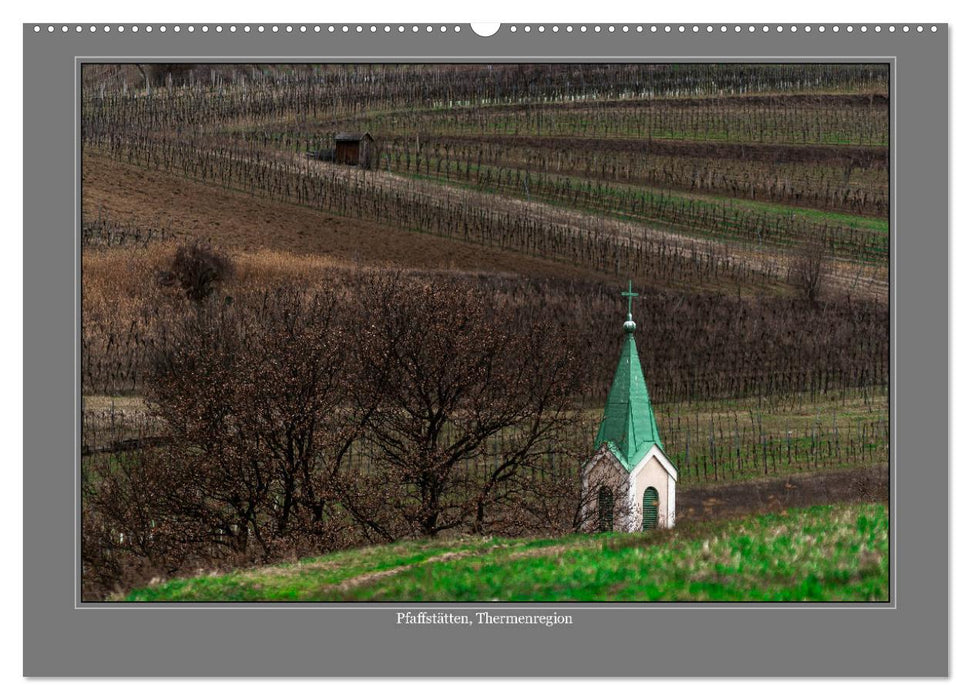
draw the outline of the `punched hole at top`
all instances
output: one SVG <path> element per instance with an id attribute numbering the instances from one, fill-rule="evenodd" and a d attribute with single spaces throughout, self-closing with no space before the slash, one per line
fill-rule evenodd
<path id="1" fill-rule="evenodd" d="M 488 37 L 494 35 L 499 29 L 501 25 L 500 23 L 472 23 L 471 27 L 474 33 L 482 37 Z"/>

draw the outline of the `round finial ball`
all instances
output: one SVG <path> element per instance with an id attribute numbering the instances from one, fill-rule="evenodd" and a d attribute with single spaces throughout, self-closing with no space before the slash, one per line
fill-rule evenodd
<path id="1" fill-rule="evenodd" d="M 624 324 L 624 331 L 630 333 L 636 330 L 636 323 L 632 319 L 628 318 L 628 319 Z"/>

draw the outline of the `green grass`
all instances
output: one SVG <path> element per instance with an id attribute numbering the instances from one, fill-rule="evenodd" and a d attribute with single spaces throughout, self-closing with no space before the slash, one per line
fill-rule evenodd
<path id="1" fill-rule="evenodd" d="M 629 534 L 575 535 L 557 540 L 466 539 L 449 542 L 410 542 L 338 553 L 289 565 L 174 581 L 131 592 L 127 601 L 193 600 L 198 601 L 356 600 L 369 601 L 882 601 L 888 600 L 888 510 L 884 504 L 837 504 L 711 523 L 686 523 L 670 531 Z"/>
<path id="2" fill-rule="evenodd" d="M 321 600 L 333 598 L 334 588 L 356 577 L 424 563 L 435 557 L 453 553 L 480 554 L 498 547 L 516 550 L 547 545 L 553 540 L 502 541 L 490 538 L 460 538 L 439 540 L 403 541 L 394 544 L 337 552 L 321 557 L 308 558 L 295 562 L 278 564 L 270 567 L 238 570 L 223 574 L 173 580 L 157 586 L 133 591 L 126 600 L 151 601 L 166 600 L 207 601 L 220 600 L 243 601 L 278 600 Z"/>

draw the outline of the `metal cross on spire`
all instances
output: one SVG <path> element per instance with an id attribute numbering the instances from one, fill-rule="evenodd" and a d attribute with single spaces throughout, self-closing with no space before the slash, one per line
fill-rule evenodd
<path id="1" fill-rule="evenodd" d="M 628 291 L 622 291 L 621 295 L 627 298 L 628 302 L 628 315 L 630 316 L 632 312 L 632 301 L 634 297 L 638 297 L 640 295 L 632 291 L 632 283 L 630 279 L 629 282 Z"/>
<path id="2" fill-rule="evenodd" d="M 632 291 L 632 283 L 629 279 L 628 290 L 620 294 L 628 299 L 628 310 L 627 319 L 624 325 L 625 332 L 629 334 L 634 332 L 636 329 L 636 325 L 632 318 L 632 304 L 633 298 L 639 296 L 639 294 Z"/>

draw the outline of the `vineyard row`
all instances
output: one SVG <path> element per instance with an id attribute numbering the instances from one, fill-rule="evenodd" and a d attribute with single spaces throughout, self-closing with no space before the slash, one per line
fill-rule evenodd
<path id="1" fill-rule="evenodd" d="M 835 413 L 793 426 L 760 412 L 741 414 L 734 412 L 707 417 L 659 414 L 658 419 L 667 454 L 679 468 L 679 481 L 683 484 L 724 481 L 836 467 L 862 466 L 888 460 L 890 433 L 885 409 L 870 417 L 842 418 Z M 121 452 L 164 443 L 165 426 L 146 416 L 121 416 L 110 410 L 84 412 L 82 423 L 82 451 L 86 454 Z M 345 462 L 349 470 L 369 472 L 379 464 L 378 451 L 365 437 L 351 448 Z M 504 437 L 501 433 L 486 445 L 482 455 L 463 464 L 462 469 L 473 474 L 480 472 L 484 475 L 499 456 L 505 453 Z M 560 478 L 561 467 L 550 458 L 547 462 L 530 466 L 537 480 Z M 591 452 L 597 424 L 591 415 L 581 432 L 589 438 Z M 765 428 L 766 420 L 774 420 L 776 428 Z"/>
<path id="2" fill-rule="evenodd" d="M 231 149 L 198 150 L 180 141 L 160 139 L 110 139 L 86 144 L 100 148 L 120 161 L 175 173 L 188 178 L 325 211 L 463 241 L 633 277 L 638 280 L 694 287 L 724 283 L 759 288 L 775 285 L 787 272 L 768 259 L 755 264 L 734 258 L 725 252 L 724 246 L 658 235 L 651 237 L 618 236 L 575 224 L 541 218 L 537 213 L 519 208 L 497 209 L 474 192 L 459 190 L 440 192 L 402 189 L 401 184 L 374 177 L 364 171 L 333 168 L 323 171 L 310 165 L 269 160 L 264 154 Z"/>
<path id="3" fill-rule="evenodd" d="M 104 67 L 91 63 L 82 67 L 83 120 L 87 129 L 98 119 L 109 118 L 116 129 L 138 124 L 154 128 L 225 123 L 240 120 L 251 123 L 293 118 L 331 120 L 383 111 L 463 106 L 478 107 L 500 104 L 580 103 L 604 100 L 790 93 L 888 93 L 887 66 L 856 64 L 792 64 L 788 65 L 710 64 L 667 65 L 645 64 L 556 64 L 424 65 L 420 64 L 281 66 L 213 66 L 171 65 L 154 67 L 165 86 L 146 90 L 127 83 L 99 79 Z"/>

